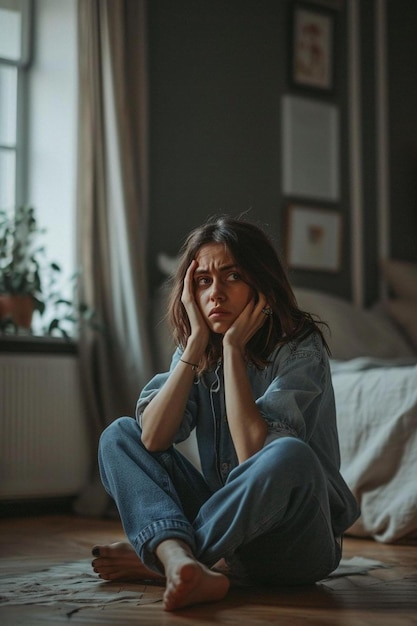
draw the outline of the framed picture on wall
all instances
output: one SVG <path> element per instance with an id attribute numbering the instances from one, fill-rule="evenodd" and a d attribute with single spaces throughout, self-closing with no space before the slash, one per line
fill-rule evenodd
<path id="1" fill-rule="evenodd" d="M 332 272 L 339 272 L 341 267 L 342 217 L 336 210 L 314 208 L 305 206 L 292 205 L 288 207 L 287 220 L 286 247 L 287 263 L 290 268 Z"/>
<path id="2" fill-rule="evenodd" d="M 340 197 L 340 148 L 339 111 L 335 105 L 309 98 L 286 95 L 282 99 L 282 186 L 284 195 L 301 197 L 319 201 L 336 202 Z"/>
<path id="3" fill-rule="evenodd" d="M 313 6 L 309 4 L 295 3 L 292 14 L 292 38 L 291 61 L 291 81 L 293 85 L 326 91 L 332 91 L 334 87 L 334 39 L 335 19 L 334 14 L 318 6 Z"/>

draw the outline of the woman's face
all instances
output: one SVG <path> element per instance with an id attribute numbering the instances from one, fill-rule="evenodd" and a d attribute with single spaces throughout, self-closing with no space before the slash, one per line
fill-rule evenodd
<path id="1" fill-rule="evenodd" d="M 241 270 L 225 245 L 218 243 L 210 243 L 201 247 L 197 253 L 195 258 L 198 264 L 194 272 L 194 288 L 195 298 L 201 312 L 209 328 L 215 333 L 224 334 L 229 328 L 247 305 L 254 297 L 254 291 L 243 278 Z"/>

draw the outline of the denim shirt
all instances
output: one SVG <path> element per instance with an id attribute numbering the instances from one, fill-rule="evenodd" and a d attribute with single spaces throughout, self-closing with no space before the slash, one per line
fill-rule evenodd
<path id="1" fill-rule="evenodd" d="M 277 438 L 286 436 L 297 437 L 309 444 L 316 454 L 327 477 L 331 512 L 335 534 L 342 534 L 357 518 L 359 514 L 357 503 L 340 474 L 340 455 L 336 421 L 335 402 L 328 358 L 319 333 L 314 333 L 303 339 L 290 342 L 275 349 L 270 356 L 268 366 L 261 370 L 248 363 L 248 376 L 256 404 L 268 427 L 264 446 Z M 228 426 L 225 405 L 223 368 L 220 362 L 215 370 L 205 373 L 192 387 L 181 424 L 173 443 L 184 441 L 195 427 L 202 472 L 209 486 L 213 492 L 222 487 L 232 469 L 239 464 Z M 166 381 L 170 372 L 166 372 L 155 376 L 144 388 L 137 402 L 136 417 L 140 425 L 142 412 Z M 182 353 L 178 348 L 173 355 L 170 371 L 175 367 Z"/>

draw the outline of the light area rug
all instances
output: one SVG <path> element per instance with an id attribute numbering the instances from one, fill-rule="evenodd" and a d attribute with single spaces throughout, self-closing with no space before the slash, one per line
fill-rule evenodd
<path id="1" fill-rule="evenodd" d="M 18 566 L 20 573 L 3 574 L 0 580 L 0 606 L 25 605 L 49 605 L 64 604 L 68 615 L 81 609 L 104 608 L 109 606 L 126 605 L 132 606 L 161 602 L 164 588 L 158 585 L 137 583 L 102 582 L 92 570 L 90 562 L 85 560 L 66 562 L 34 571 L 22 573 L 23 561 Z M 320 583 L 331 588 L 337 588 L 337 580 L 343 577 L 368 575 L 371 570 L 390 567 L 382 562 L 360 557 L 355 557 L 342 560 L 338 568 L 331 576 Z"/>
<path id="2" fill-rule="evenodd" d="M 104 608 L 109 605 L 128 604 L 132 606 L 160 602 L 164 591 L 163 587 L 150 584 L 137 583 L 103 582 L 92 570 L 90 561 L 80 560 L 50 566 L 44 569 L 22 573 L 15 573 L 0 579 L 0 606 L 11 605 L 54 605 L 58 603 L 63 603 L 68 607 L 73 604 L 75 610 L 82 608 Z"/>

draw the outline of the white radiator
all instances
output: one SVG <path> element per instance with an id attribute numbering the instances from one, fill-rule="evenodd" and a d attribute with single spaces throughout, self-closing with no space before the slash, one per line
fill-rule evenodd
<path id="1" fill-rule="evenodd" d="M 87 476 L 91 458 L 88 443 L 88 431 L 81 398 L 77 356 L 72 354 L 59 355 L 53 354 L 20 354 L 0 353 L 0 500 L 52 497 L 75 495 L 83 485 Z"/>

